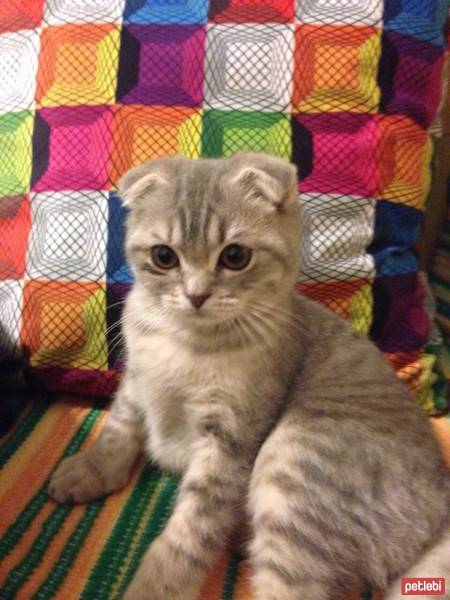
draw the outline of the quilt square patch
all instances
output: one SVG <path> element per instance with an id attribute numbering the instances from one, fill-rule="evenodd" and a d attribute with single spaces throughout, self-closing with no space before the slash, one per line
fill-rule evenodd
<path id="1" fill-rule="evenodd" d="M 127 211 L 120 198 L 116 193 L 109 194 L 108 209 L 108 228 L 107 251 L 107 280 L 108 284 L 120 283 L 121 284 L 131 284 L 133 280 L 132 271 L 126 260 L 124 243 L 125 241 L 125 220 Z"/>
<path id="2" fill-rule="evenodd" d="M 2 334 L 0 337 L 0 361 L 7 361 L 22 356 L 22 349 L 20 341 L 20 328 L 22 309 L 23 281 L 11 280 L 0 280 L 0 313 L 2 316 Z"/>
<path id="3" fill-rule="evenodd" d="M 388 114 L 395 114 L 408 116 L 415 120 L 420 126 L 428 127 L 435 115 L 440 99 L 442 66 L 444 58 L 441 49 L 421 40 L 415 40 L 409 36 L 388 31 L 383 34 L 382 54 L 380 62 L 379 77 L 379 83 L 382 91 L 381 112 Z"/>
<path id="4" fill-rule="evenodd" d="M 204 54 L 205 31 L 203 27 L 194 25 L 129 25 L 122 28 L 118 79 L 117 100 L 122 103 L 129 104 L 160 105 L 169 106 L 176 105 L 193 107 L 201 105 L 203 98 Z"/>
<path id="5" fill-rule="evenodd" d="M 208 0 L 172 0 L 169 2 L 166 0 L 126 0 L 124 15 L 124 22 L 127 24 L 157 24 L 161 25 L 176 24 L 202 24 L 206 22 L 208 11 Z"/>
<path id="6" fill-rule="evenodd" d="M 71 105 L 105 104 L 114 102 L 116 89 L 119 39 L 119 28 L 113 25 L 100 25 L 87 24 L 57 26 L 46 28 L 42 33 L 36 96 L 39 106 L 44 107 Z"/>
<path id="7" fill-rule="evenodd" d="M 108 106 L 79 106 L 77 107 L 62 107 L 37 110 L 33 137 L 34 157 L 32 184 L 33 191 L 43 191 L 84 190 L 88 189 L 99 190 L 107 188 L 109 183 L 108 166 L 111 136 L 112 112 Z"/>
<path id="8" fill-rule="evenodd" d="M 349 113 L 336 114 L 292 115 L 293 143 L 293 162 L 298 165 L 301 180 L 300 187 L 301 192 L 308 192 L 362 196 L 376 198 L 378 191 L 379 169 L 376 158 L 376 153 L 379 133 L 373 117 L 369 115 L 361 115 Z"/>
<path id="9" fill-rule="evenodd" d="M 210 0 L 209 19 L 217 23 L 224 23 L 228 22 L 241 23 L 263 22 L 276 23 L 284 23 L 292 21 L 294 16 L 294 0 Z"/>
<path id="10" fill-rule="evenodd" d="M 43 12 L 44 0 L 27 0 L 13 1 L 3 0 L 0 4 L 0 33 L 11 31 L 16 31 L 34 28 L 41 24 Z"/>
<path id="11" fill-rule="evenodd" d="M 432 150 L 432 144 L 427 132 L 408 117 L 402 116 L 377 117 L 380 134 L 380 142 L 378 148 L 378 161 L 380 169 L 380 194 L 381 199 L 404 204 L 417 208 L 422 209 L 429 190 L 431 176 L 429 166 Z"/>
<path id="12" fill-rule="evenodd" d="M 439 46 L 442 46 L 444 42 L 444 26 L 448 13 L 448 0 L 397 0 L 395 1 L 385 1 L 384 24 L 384 29 L 387 31 L 391 30 L 415 37 Z"/>
<path id="13" fill-rule="evenodd" d="M 403 204 L 398 204 L 378 199 L 375 217 L 375 225 L 373 238 L 367 250 L 374 258 L 378 276 L 391 276 L 406 273 L 415 272 L 418 267 L 418 260 L 416 254 L 411 248 L 418 241 L 423 215 L 421 211 Z"/>
<path id="14" fill-rule="evenodd" d="M 384 0 L 296 0 L 296 17 L 302 23 L 315 24 L 319 25 L 330 24 L 337 25 L 342 24 L 357 25 L 378 25 L 382 21 L 384 5 Z"/>
<path id="15" fill-rule="evenodd" d="M 377 73 L 381 47 L 381 33 L 370 27 L 300 25 L 295 32 L 295 57 L 294 86 L 292 100 L 294 111 L 307 112 L 337 112 L 348 111 L 360 113 L 375 112 L 379 108 L 380 92 L 377 82 Z"/>
<path id="16" fill-rule="evenodd" d="M 424 307 L 425 290 L 418 278 L 416 273 L 408 273 L 394 276 L 378 277 L 374 284 L 373 290 L 375 311 L 372 332 L 381 351 L 389 353 L 407 352 L 421 347 L 429 340 L 430 321 Z"/>
<path id="17" fill-rule="evenodd" d="M 9 279 L 13 280 L 22 278 L 25 270 L 25 259 L 29 234 L 30 232 L 31 221 L 29 201 L 27 196 L 11 196 L 0 198 L 0 280 Z"/>
<path id="18" fill-rule="evenodd" d="M 0 36 L 0 71 L 1 75 L 0 96 L 0 114 L 34 108 L 35 92 L 39 50 L 39 33 L 34 30 L 26 30 L 19 33 L 8 33 Z"/>
<path id="19" fill-rule="evenodd" d="M 29 188 L 32 165 L 32 136 L 34 121 L 32 112 L 28 111 L 13 113 L 8 113 L 4 115 L 0 115 L 0 196 L 22 195 L 28 192 Z"/>
<path id="20" fill-rule="evenodd" d="M 248 150 L 264 152 L 288 159 L 290 158 L 292 148 L 289 117 L 279 113 L 240 111 L 213 111 L 205 111 L 203 118 L 202 141 L 202 156 L 209 157 L 229 156 L 239 150 Z"/>
<path id="21" fill-rule="evenodd" d="M 85 0 L 80 2 L 80 0 L 46 0 L 44 17 L 47 25 L 64 25 L 70 23 L 100 23 L 113 23 L 122 21 L 122 16 L 125 0 Z"/>
<path id="22" fill-rule="evenodd" d="M 100 280 L 105 277 L 106 265 L 106 245 L 108 210 L 106 193 L 91 191 L 73 191 L 69 192 L 47 192 L 31 194 L 32 224 L 27 263 L 27 276 L 34 279 Z"/>
<path id="23" fill-rule="evenodd" d="M 107 367 L 106 322 L 106 302 L 105 285 L 92 282 L 39 281 L 26 281 L 24 292 L 24 309 L 21 333 L 21 342 L 27 353 L 32 367 L 44 367 L 55 366 L 88 369 L 102 369 Z"/>
<path id="24" fill-rule="evenodd" d="M 373 302 L 372 295 L 372 281 L 364 279 L 357 279 L 355 280 L 322 282 L 308 281 L 302 281 L 297 284 L 298 291 L 307 297 L 322 304 L 343 318 L 347 319 L 355 329 L 363 333 L 368 334 L 370 330 L 372 323 Z"/>
<path id="25" fill-rule="evenodd" d="M 365 251 L 373 236 L 375 202 L 365 198 L 314 194 L 300 194 L 300 269 L 304 279 L 318 281 L 366 279 L 373 278 L 375 274 L 373 257 Z"/>
<path id="26" fill-rule="evenodd" d="M 212 26 L 208 27 L 205 84 L 205 106 L 217 109 L 246 109 L 272 111 L 289 109 L 291 91 L 293 31 L 289 25 L 228 25 Z"/>
<path id="27" fill-rule="evenodd" d="M 123 105 L 114 107 L 114 114 L 112 126 L 112 142 L 110 176 L 113 184 L 117 184 L 118 180 L 128 169 L 141 163 L 148 159 L 180 153 L 191 158 L 198 158 L 200 154 L 201 128 L 201 114 L 197 111 L 184 107 L 157 107 L 137 105 Z"/>

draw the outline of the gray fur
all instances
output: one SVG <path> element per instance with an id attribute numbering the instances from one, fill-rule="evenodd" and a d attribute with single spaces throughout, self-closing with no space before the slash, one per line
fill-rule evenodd
<path id="1" fill-rule="evenodd" d="M 121 183 L 121 193 L 130 210 L 126 248 L 137 281 L 127 300 L 124 321 L 128 367 L 104 431 L 91 450 L 63 462 L 52 478 L 50 491 L 57 500 L 86 501 L 122 486 L 141 446 L 164 468 L 183 475 L 176 506 L 165 529 L 148 550 L 126 595 L 127 600 L 195 600 L 201 597 L 201 585 L 218 552 L 246 516 L 251 525 L 247 552 L 253 566 L 254 600 L 328 600 L 364 579 L 386 590 L 394 582 L 389 598 L 399 597 L 398 577 L 413 567 L 418 573 L 431 555 L 438 556 L 441 576 L 450 576 L 450 538 L 442 538 L 450 523 L 450 477 L 424 414 L 374 346 L 339 317 L 293 291 L 298 269 L 299 228 L 295 168 L 286 162 L 263 155 L 241 153 L 229 159 L 192 161 L 180 157 L 151 161 L 127 173 Z M 242 272 L 216 268 L 222 248 L 235 241 L 253 249 L 253 260 Z M 158 243 L 171 246 L 179 255 L 180 268 L 163 271 L 151 263 L 150 248 Z M 211 294 L 199 311 L 191 308 L 188 295 Z"/>

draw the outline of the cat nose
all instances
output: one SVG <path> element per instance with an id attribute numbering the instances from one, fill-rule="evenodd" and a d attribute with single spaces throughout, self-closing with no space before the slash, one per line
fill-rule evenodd
<path id="1" fill-rule="evenodd" d="M 201 308 L 201 307 L 206 301 L 210 296 L 212 294 L 204 294 L 202 295 L 187 295 L 191 303 L 197 310 Z"/>

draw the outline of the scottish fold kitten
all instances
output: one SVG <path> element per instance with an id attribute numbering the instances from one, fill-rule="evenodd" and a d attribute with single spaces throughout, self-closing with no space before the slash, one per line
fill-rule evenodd
<path id="1" fill-rule="evenodd" d="M 136 457 L 142 449 L 164 469 L 183 475 L 176 504 L 166 528 L 149 548 L 125 596 L 126 600 L 198 600 L 203 581 L 221 549 L 246 517 L 250 525 L 248 557 L 252 567 L 254 600 L 331 600 L 363 578 L 385 590 L 389 600 L 401 597 L 399 576 L 450 576 L 450 479 L 425 416 L 373 344 L 336 315 L 295 293 L 299 250 L 299 219 L 295 168 L 287 162 L 261 154 L 242 153 L 228 159 L 192 161 L 181 157 L 153 160 L 125 174 L 119 189 L 129 212 L 126 249 L 136 280 L 126 302 L 123 323 L 128 365 L 103 432 L 91 448 L 62 462 L 51 479 L 50 494 L 60 502 L 87 502 L 125 486 Z"/>

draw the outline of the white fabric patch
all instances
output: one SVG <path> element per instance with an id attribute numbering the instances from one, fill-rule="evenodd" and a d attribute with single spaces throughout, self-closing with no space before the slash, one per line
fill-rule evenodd
<path id="1" fill-rule="evenodd" d="M 277 25 L 215 25 L 208 28 L 207 35 L 205 86 L 205 105 L 211 108 L 222 109 L 267 110 L 280 111 L 289 109 L 291 94 L 293 59 L 293 28 L 289 25 Z"/>
<path id="2" fill-rule="evenodd" d="M 90 191 L 50 192 L 32 194 L 30 199 L 32 216 L 32 226 L 27 258 L 27 274 L 29 278 L 64 279 L 75 280 L 82 279 L 96 281 L 105 278 L 108 210 L 107 193 Z"/>
<path id="3" fill-rule="evenodd" d="M 20 332 L 19 325 L 21 322 L 23 282 L 12 280 L 0 280 L 0 306 L 1 324 L 0 347 L 0 360 L 16 357 L 20 356 Z"/>
<path id="4" fill-rule="evenodd" d="M 373 257 L 365 251 L 372 239 L 374 230 L 375 201 L 360 197 L 351 196 L 347 197 L 318 194 L 300 194 L 300 281 L 312 281 L 323 282 L 337 280 L 366 279 L 375 276 L 375 269 Z"/>
<path id="5" fill-rule="evenodd" d="M 114 23 L 121 22 L 125 3 L 125 0 L 47 0 L 44 16 L 45 22 L 50 25 L 55 25 L 69 23 Z"/>
<path id="6" fill-rule="evenodd" d="M 34 108 L 34 103 L 39 51 L 39 33 L 34 30 L 25 30 L 20 32 L 0 34 L 0 71 L 1 75 L 0 96 L 0 114 Z"/>
<path id="7" fill-rule="evenodd" d="M 383 12 L 383 0 L 296 0 L 296 17 L 301 23 L 316 24 L 347 24 L 374 25 L 381 23 Z"/>

